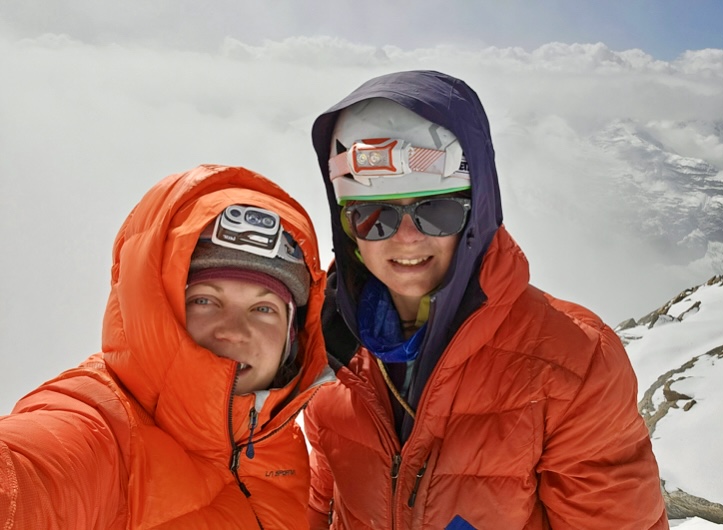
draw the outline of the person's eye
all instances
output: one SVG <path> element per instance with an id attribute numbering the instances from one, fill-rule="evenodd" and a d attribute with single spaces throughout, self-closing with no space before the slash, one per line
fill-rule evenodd
<path id="1" fill-rule="evenodd" d="M 261 313 L 270 314 L 276 313 L 276 309 L 269 305 L 260 305 L 255 308 L 255 312 L 256 311 Z"/>
<path id="2" fill-rule="evenodd" d="M 211 301 L 207 298 L 198 296 L 200 297 L 195 297 L 191 298 L 186 301 L 186 305 L 197 305 L 201 306 L 210 305 Z"/>

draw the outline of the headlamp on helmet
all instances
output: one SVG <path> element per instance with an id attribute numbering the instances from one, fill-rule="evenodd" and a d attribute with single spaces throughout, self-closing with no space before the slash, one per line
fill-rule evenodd
<path id="1" fill-rule="evenodd" d="M 380 97 L 359 102 L 340 112 L 332 136 L 332 153 L 329 162 L 329 174 L 337 199 L 341 203 L 351 200 L 376 200 L 450 193 L 470 188 L 469 173 L 462 149 L 455 135 L 445 128 L 427 120 L 408 109 L 392 101 Z"/>
<path id="2" fill-rule="evenodd" d="M 369 179 L 379 177 L 399 177 L 413 173 L 426 173 L 446 177 L 467 166 L 462 151 L 457 141 L 450 145 L 444 150 L 439 150 L 413 146 L 410 142 L 400 139 L 366 139 L 353 144 L 349 150 L 333 157 L 328 161 L 331 181 L 349 174 L 358 182 L 367 185 L 371 185 Z"/>

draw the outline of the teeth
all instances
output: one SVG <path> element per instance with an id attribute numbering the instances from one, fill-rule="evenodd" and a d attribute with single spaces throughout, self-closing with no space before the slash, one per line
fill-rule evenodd
<path id="1" fill-rule="evenodd" d="M 427 260 L 429 258 L 416 258 L 414 259 L 394 259 L 393 261 L 399 264 L 407 266 L 412 266 L 417 265 Z"/>
<path id="2" fill-rule="evenodd" d="M 248 367 L 249 366 L 245 363 L 240 363 L 239 366 L 239 370 L 242 370 Z"/>

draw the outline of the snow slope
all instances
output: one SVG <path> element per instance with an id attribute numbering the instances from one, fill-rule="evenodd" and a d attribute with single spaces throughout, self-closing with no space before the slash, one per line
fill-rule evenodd
<path id="1" fill-rule="evenodd" d="M 685 290 L 662 307 L 636 322 L 623 323 L 616 330 L 625 344 L 639 381 L 639 407 L 651 430 L 653 446 L 658 461 L 671 516 L 698 514 L 723 524 L 723 459 L 717 454 L 723 435 L 723 423 L 720 419 L 720 411 L 723 406 L 723 303 L 723 276 L 716 276 L 705 284 Z M 705 528 L 691 523 L 690 527 L 682 525 L 678 528 Z"/>

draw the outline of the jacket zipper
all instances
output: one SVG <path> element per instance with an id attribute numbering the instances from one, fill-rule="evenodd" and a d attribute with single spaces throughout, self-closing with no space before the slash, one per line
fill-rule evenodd
<path id="1" fill-rule="evenodd" d="M 396 504 L 395 500 L 396 492 L 396 488 L 400 470 L 402 459 L 401 455 L 398 453 L 393 454 L 391 470 L 390 474 L 391 478 L 391 514 L 392 528 L 396 528 Z"/>
<path id="2" fill-rule="evenodd" d="M 427 465 L 428 460 L 425 460 L 424 465 L 417 471 L 415 482 L 409 498 L 407 504 L 411 508 L 413 508 L 416 501 L 417 492 L 422 479 L 426 471 Z"/>
<path id="3" fill-rule="evenodd" d="M 393 457 L 392 461 L 391 474 L 390 472 L 391 477 L 392 497 L 394 497 L 396 489 L 397 480 L 399 475 L 399 471 L 401 464 L 401 455 L 397 453 Z"/>
<path id="4" fill-rule="evenodd" d="M 240 460 L 240 456 L 241 448 L 235 442 L 232 423 L 233 411 L 234 390 L 235 382 L 239 372 L 240 366 L 237 362 L 234 372 L 234 376 L 232 380 L 230 396 L 228 403 L 227 416 L 227 425 L 232 452 L 229 464 L 229 468 L 233 475 L 240 490 L 246 498 L 250 497 L 251 493 L 240 478 L 238 471 Z M 261 530 L 263 530 L 263 526 L 257 514 L 253 513 Z M 252 408 L 252 412 L 255 413 L 255 408 Z M 254 509 L 249 505 L 252 510 Z"/>
<path id="5" fill-rule="evenodd" d="M 230 394 L 227 411 L 227 427 L 232 451 L 229 464 L 229 468 L 234 476 L 239 488 L 247 498 L 251 496 L 251 494 L 243 482 L 242 482 L 238 473 L 238 469 L 240 461 L 240 447 L 236 443 L 234 437 L 232 424 L 234 393 L 233 394 L 236 379 L 239 372 L 240 366 L 237 362 L 231 384 Z"/>

